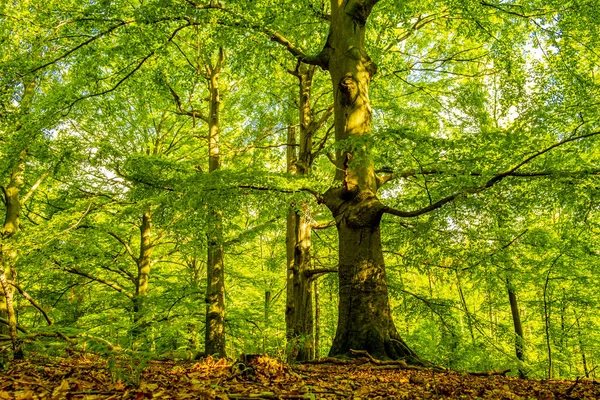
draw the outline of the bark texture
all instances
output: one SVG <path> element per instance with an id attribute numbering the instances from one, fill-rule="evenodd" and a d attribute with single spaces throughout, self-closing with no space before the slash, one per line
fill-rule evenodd
<path id="1" fill-rule="evenodd" d="M 300 361 L 314 358 L 314 344 L 313 329 L 314 331 L 312 300 L 312 281 L 308 274 L 310 267 L 311 229 L 310 224 L 302 214 L 292 208 L 289 212 L 288 219 L 288 235 L 292 238 L 288 242 L 288 289 L 288 298 L 286 308 L 287 339 L 291 347 L 290 351 L 294 359 Z"/>
<path id="2" fill-rule="evenodd" d="M 311 268 L 312 224 L 307 204 L 293 204 L 290 208 L 287 220 L 287 282 L 286 323 L 287 337 L 291 358 L 299 361 L 308 360 L 314 358 L 314 322 L 312 292 L 314 277 L 310 272 Z M 333 110 L 329 107 L 318 119 L 311 100 L 315 67 L 298 61 L 294 71 L 289 72 L 298 79 L 299 97 L 298 103 L 299 115 L 299 137 L 296 138 L 296 127 L 290 127 L 288 134 L 287 164 L 289 173 L 305 176 L 310 174 L 313 161 L 317 152 L 313 151 L 314 134 L 329 120 Z"/>
<path id="3" fill-rule="evenodd" d="M 224 257 L 223 247 L 222 212 L 215 204 L 210 204 L 208 212 L 209 218 L 207 236 L 208 246 L 207 267 L 206 310 L 205 354 L 226 357 L 225 338 L 225 312 Z M 210 95 L 210 108 L 208 117 L 209 139 L 209 174 L 221 169 L 219 141 L 219 111 L 220 105 L 219 76 L 224 58 L 224 50 L 220 49 L 216 65 L 206 62 L 206 78 L 208 83 Z"/>
<path id="4" fill-rule="evenodd" d="M 19 153 L 19 157 L 12 170 L 8 186 L 3 188 L 5 207 L 5 218 L 0 235 L 0 318 L 8 320 L 8 327 L 0 323 L 0 334 L 10 334 L 13 345 L 13 353 L 15 358 L 22 358 L 23 354 L 18 345 L 17 336 L 17 325 L 16 314 L 14 310 L 13 299 L 14 288 L 10 285 L 11 281 L 16 280 L 16 273 L 15 264 L 18 255 L 14 245 L 15 236 L 20 229 L 20 219 L 22 200 L 20 194 L 24 181 L 25 163 L 28 149 L 25 148 Z M 36 83 L 33 78 L 29 77 L 23 83 L 24 90 L 21 97 L 21 102 L 19 106 L 21 114 L 14 127 L 14 132 L 20 131 L 25 124 L 34 94 Z"/>
<path id="5" fill-rule="evenodd" d="M 371 122 L 372 112 L 368 93 L 370 82 L 377 69 L 367 53 L 365 45 L 365 25 L 376 1 L 360 0 L 331 0 L 331 22 L 328 40 L 320 56 L 329 70 L 334 91 L 334 105 L 336 141 L 339 145 L 336 154 L 337 169 L 335 178 L 340 186 L 329 189 L 323 196 L 323 201 L 335 218 L 339 241 L 339 311 L 336 335 L 329 355 L 334 356 L 348 354 L 350 350 L 366 350 L 375 357 L 383 359 L 406 359 L 414 363 L 419 363 L 418 357 L 407 346 L 397 333 L 391 314 L 380 234 L 380 223 L 385 207 L 377 197 L 377 179 L 367 144 L 360 138 L 371 134 Z"/>
<path id="6" fill-rule="evenodd" d="M 511 310 L 515 335 L 515 352 L 517 357 L 520 361 L 524 361 L 523 334 L 523 330 L 521 322 L 520 315 L 516 293 L 508 278 L 507 280 L 507 288 L 509 297 L 509 301 Z"/>
<path id="7" fill-rule="evenodd" d="M 380 234 L 380 223 L 384 207 L 376 197 L 366 192 L 361 192 L 353 196 L 343 188 L 329 190 L 325 195 L 325 203 L 331 210 L 336 220 L 339 238 L 339 302 L 337 330 L 329 356 L 349 354 L 350 350 L 365 350 L 375 357 L 381 359 L 406 359 L 414 363 L 419 362 L 414 352 L 410 350 L 398 334 L 391 314 Z"/>
<path id="8" fill-rule="evenodd" d="M 142 215 L 142 223 L 140 227 L 140 249 L 139 256 L 136 261 L 137 267 L 137 275 L 135 287 L 135 294 L 133 298 L 134 318 L 134 324 L 139 324 L 145 310 L 145 301 L 148 291 L 151 266 L 151 261 L 153 246 L 151 240 L 151 221 L 152 217 L 151 210 L 149 209 Z M 136 329 L 136 333 L 140 333 L 140 329 Z"/>
<path id="9" fill-rule="evenodd" d="M 16 279 L 14 266 L 17 258 L 17 252 L 14 246 L 14 237 L 20 229 L 20 219 L 21 205 L 20 192 L 24 181 L 25 159 L 27 151 L 23 150 L 20 155 L 19 159 L 12 171 L 9 184 L 5 190 L 5 218 L 1 233 L 0 254 L 0 318 L 8 321 L 8 326 L 4 324 L 0 325 L 0 334 L 10 335 L 13 349 L 13 357 L 17 359 L 22 358 L 23 354 L 17 336 L 17 320 L 14 308 L 14 289 L 9 283 Z"/>
<path id="10" fill-rule="evenodd" d="M 307 271 L 311 268 L 310 252 L 312 243 L 310 222 L 306 218 L 303 204 L 291 206 L 288 214 L 287 225 L 288 288 L 286 304 L 286 323 L 287 337 L 291 358 L 299 361 L 308 360 L 314 358 L 314 350 L 312 296 L 312 285 Z M 303 175 L 309 175 L 312 161 L 312 136 L 314 132 L 310 131 L 311 115 L 311 108 L 310 99 L 314 70 L 314 66 L 298 63 L 296 69 L 291 73 L 298 78 L 299 96 L 299 143 L 296 142 L 296 130 L 292 127 L 288 132 L 288 172 Z"/>

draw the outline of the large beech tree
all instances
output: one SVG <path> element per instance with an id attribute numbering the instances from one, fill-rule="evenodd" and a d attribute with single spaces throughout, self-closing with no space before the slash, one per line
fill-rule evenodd
<path id="1" fill-rule="evenodd" d="M 406 358 L 416 362 L 415 355 L 398 335 L 391 315 L 380 234 L 380 222 L 386 208 L 377 197 L 378 181 L 368 146 L 362 145 L 352 149 L 347 146 L 339 146 L 336 157 L 335 185 L 318 198 L 331 212 L 336 222 L 339 238 L 339 303 L 337 332 L 329 355 L 347 354 L 352 349 L 366 350 L 375 357 L 386 358 Z M 330 29 L 326 44 L 321 52 L 314 58 L 304 57 L 292 47 L 287 47 L 305 62 L 318 65 L 330 72 L 334 96 L 335 140 L 343 143 L 354 137 L 369 135 L 371 131 L 372 108 L 369 98 L 369 86 L 377 68 L 369 56 L 365 44 L 365 29 L 368 18 L 377 1 L 335 1 L 331 1 Z"/>

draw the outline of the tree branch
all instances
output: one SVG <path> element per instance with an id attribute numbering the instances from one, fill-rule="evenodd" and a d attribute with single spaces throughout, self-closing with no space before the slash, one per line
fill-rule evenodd
<path id="1" fill-rule="evenodd" d="M 308 270 L 304 272 L 306 277 L 310 279 L 315 279 L 317 274 L 318 275 L 330 273 L 335 273 L 339 272 L 337 268 L 322 268 L 318 269 Z"/>
<path id="2" fill-rule="evenodd" d="M 323 138 L 319 143 L 317 147 L 312 153 L 310 156 L 312 162 L 324 148 L 335 125 L 333 122 L 326 132 Z M 329 154 L 327 154 L 328 159 L 331 161 Z"/>
<path id="3" fill-rule="evenodd" d="M 447 174 L 451 176 L 463 175 L 476 176 L 481 176 L 484 174 L 480 172 L 452 171 L 438 170 L 434 169 L 421 171 L 413 169 L 408 169 L 408 170 L 392 173 L 377 177 L 378 188 L 387 183 L 396 179 L 414 177 L 418 175 L 431 175 L 438 174 L 440 175 Z M 600 175 L 600 169 L 588 169 L 590 170 L 572 171 L 563 171 L 559 170 L 555 171 L 534 171 L 520 172 L 516 171 L 507 175 L 511 177 L 561 177 L 585 175 Z"/>
<path id="4" fill-rule="evenodd" d="M 295 193 L 299 191 L 309 193 L 313 195 L 319 204 L 323 203 L 323 198 L 322 194 L 315 190 L 308 188 L 302 188 L 297 190 L 293 190 L 276 188 L 271 188 L 253 185 L 239 185 L 238 188 L 255 190 L 262 191 L 274 191 L 284 193 Z"/>
<path id="5" fill-rule="evenodd" d="M 106 90 L 99 92 L 95 93 L 91 93 L 78 98 L 69 104 L 65 109 L 68 110 L 67 115 L 74 105 L 83 100 L 104 95 L 114 91 L 124 82 L 142 67 L 145 62 L 151 57 L 155 54 L 155 50 L 153 50 L 139 62 L 137 66 L 135 67 L 129 72 L 112 87 Z"/>
<path id="6" fill-rule="evenodd" d="M 25 334 L 28 334 L 28 332 L 26 329 L 19 325 L 17 325 L 17 330 L 18 330 Z M 1 323 L 7 326 L 11 326 L 10 325 L 9 321 L 3 318 L 0 318 L 0 323 Z"/>
<path id="7" fill-rule="evenodd" d="M 30 198 L 44 180 L 49 174 L 47 171 L 46 173 L 42 174 L 40 178 L 35 182 L 27 193 L 21 198 L 20 203 L 23 204 Z"/>
<path id="8" fill-rule="evenodd" d="M 109 266 L 101 266 L 102 269 L 115 273 L 132 282 L 133 285 L 135 285 L 137 280 L 136 279 L 131 272 L 130 272 L 118 265 L 117 264 L 117 269 L 110 268 Z"/>
<path id="9" fill-rule="evenodd" d="M 227 26 L 241 26 L 244 24 L 254 30 L 263 32 L 270 40 L 282 45 L 290 53 L 296 58 L 307 64 L 319 66 L 324 69 L 327 69 L 327 63 L 322 54 L 311 56 L 303 52 L 301 48 L 295 45 L 281 34 L 270 28 L 252 23 L 243 15 L 225 7 L 219 3 L 211 3 L 207 5 L 198 4 L 190 0 L 185 1 L 197 9 L 213 9 L 220 10 L 232 16 L 238 20 L 237 22 L 228 22 L 221 20 L 217 23 Z"/>
<path id="10" fill-rule="evenodd" d="M 57 62 L 65 58 L 74 52 L 100 38 L 109 34 L 118 28 L 125 25 L 135 22 L 134 18 L 129 20 L 121 21 L 117 24 L 111 27 L 105 31 L 99 33 L 93 36 L 86 41 L 81 43 L 58 57 L 29 71 L 28 74 L 32 74 Z"/>
<path id="11" fill-rule="evenodd" d="M 126 251 L 136 264 L 139 262 L 138 258 L 136 257 L 128 243 L 126 242 L 120 237 L 116 234 L 112 232 L 107 232 L 107 234 L 108 234 L 114 238 L 122 244 Z"/>
<path id="12" fill-rule="evenodd" d="M 548 12 L 536 14 L 525 14 L 505 9 L 497 5 L 493 4 L 483 1 L 481 1 L 480 4 L 487 7 L 493 8 L 504 13 L 511 15 L 529 19 L 530 18 L 543 16 L 548 15 Z"/>
<path id="13" fill-rule="evenodd" d="M 184 110 L 180 98 L 171 86 L 167 84 L 168 87 L 174 99 L 179 110 L 179 115 L 185 115 L 200 119 L 206 123 L 208 123 L 208 118 L 199 110 L 191 109 L 193 110 Z"/>
<path id="14" fill-rule="evenodd" d="M 334 221 L 328 221 L 330 222 L 320 224 L 318 223 L 311 224 L 311 229 L 316 230 L 326 229 L 329 228 L 333 226 L 335 226 L 336 222 Z"/>
<path id="15" fill-rule="evenodd" d="M 43 316 L 49 325 L 53 325 L 52 321 L 42 307 L 38 305 L 34 299 L 17 284 L 17 283 L 13 281 L 9 281 L 10 284 L 17 289 L 22 296 L 29 301 L 31 305 L 37 309 Z"/>
<path id="16" fill-rule="evenodd" d="M 63 270 L 67 272 L 85 277 L 97 282 L 101 283 L 121 293 L 133 301 L 134 296 L 130 293 L 115 283 L 105 280 L 101 278 L 95 277 L 87 273 L 80 271 L 76 269 L 67 267 L 63 267 Z"/>
<path id="17" fill-rule="evenodd" d="M 560 146 L 570 142 L 587 138 L 600 134 L 600 130 L 586 134 L 572 137 L 565 139 L 537 152 L 507 171 L 498 174 L 494 176 L 482 185 L 474 188 L 467 188 L 441 199 L 436 202 L 418 210 L 406 212 L 394 209 L 390 207 L 384 207 L 383 212 L 394 215 L 407 218 L 419 216 L 440 208 L 447 203 L 451 202 L 461 195 L 478 193 L 493 186 L 508 176 L 533 176 L 528 174 L 527 175 L 515 173 L 520 168 L 534 159 Z"/>

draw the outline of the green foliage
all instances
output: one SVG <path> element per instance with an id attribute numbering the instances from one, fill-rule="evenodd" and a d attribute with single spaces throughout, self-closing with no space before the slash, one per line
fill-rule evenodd
<path id="1" fill-rule="evenodd" d="M 600 18 L 595 7 L 574 2 L 538 1 L 488 3 L 466 0 L 380 1 L 368 22 L 366 40 L 369 55 L 379 67 L 371 86 L 373 134 L 336 143 L 328 132 L 333 119 L 316 132 L 314 147 L 322 145 L 309 176 L 288 175 L 286 165 L 287 126 L 298 124 L 298 81 L 289 72 L 297 61 L 263 29 L 277 31 L 308 53 L 317 54 L 327 39 L 329 3 L 311 1 L 197 2 L 211 8 L 170 1 L 13 2 L 0 6 L 0 182 L 5 190 L 21 154 L 27 149 L 23 187 L 22 229 L 12 244 L 18 251 L 18 284 L 48 312 L 54 323 L 50 331 L 38 310 L 22 297 L 17 300 L 19 324 L 32 333 L 60 332 L 78 342 L 79 350 L 108 354 L 114 379 L 137 384 L 146 361 L 172 350 L 203 351 L 208 223 L 215 203 L 223 214 L 222 244 L 225 252 L 227 349 L 230 355 L 259 352 L 286 358 L 285 305 L 285 221 L 289 207 L 303 205 L 315 221 L 327 222 L 332 218 L 309 192 L 326 192 L 336 171 L 326 154 L 342 150 L 356 153 L 353 164 L 372 159 L 380 176 L 392 171 L 402 176 L 383 186 L 378 196 L 388 206 L 407 211 L 421 208 L 458 193 L 454 201 L 416 219 L 383 218 L 382 236 L 392 308 L 399 333 L 423 358 L 457 370 L 522 369 L 532 376 L 546 376 L 551 354 L 555 376 L 581 376 L 594 370 L 598 357 L 598 248 L 600 217 L 598 202 L 598 128 Z M 221 76 L 220 139 L 221 170 L 208 173 L 208 126 L 201 118 L 184 115 L 194 109 L 208 115 L 206 65 L 216 59 L 220 46 L 226 50 Z M 133 316 L 142 214 L 152 210 L 152 263 L 145 311 Z M 319 278 L 322 356 L 336 335 L 338 282 L 334 273 Z M 337 236 L 333 228 L 313 231 L 313 268 L 337 267 Z M 517 360 L 508 289 L 516 292 L 524 331 L 524 362 Z M 311 98 L 321 114 L 333 99 L 330 77 L 317 70 Z M 26 350 L 58 355 L 68 348 L 57 336 L 27 341 Z M 539 154 L 492 188 L 472 193 L 494 177 Z M 132 350 L 130 369 L 114 348 Z M 27 100 L 24 87 L 35 81 L 34 95 Z M 549 149 L 562 140 L 580 136 L 577 140 Z"/>

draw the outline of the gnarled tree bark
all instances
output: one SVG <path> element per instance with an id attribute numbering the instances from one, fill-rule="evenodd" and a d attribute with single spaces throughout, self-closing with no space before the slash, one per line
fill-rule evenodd
<path id="1" fill-rule="evenodd" d="M 331 0 L 331 20 L 329 36 L 320 58 L 326 61 L 334 89 L 335 139 L 339 144 L 336 155 L 337 170 L 335 178 L 339 185 L 328 190 L 323 197 L 323 201 L 335 218 L 339 241 L 339 298 L 338 325 L 330 356 L 348 354 L 351 349 L 365 350 L 375 357 L 383 359 L 398 359 L 403 358 L 415 363 L 419 360 L 398 335 L 391 314 L 380 234 L 380 223 L 386 207 L 377 198 L 377 179 L 368 147 L 358 138 L 370 135 L 372 111 L 368 93 L 371 80 L 377 69 L 367 53 L 365 45 L 365 25 L 376 1 L 360 0 Z"/>
<path id="2" fill-rule="evenodd" d="M 3 324 L 0 327 L 0 333 L 10 335 L 13 349 L 13 359 L 23 359 L 23 352 L 17 337 L 17 319 L 14 307 L 14 289 L 10 282 L 16 280 L 16 271 L 15 264 L 18 256 L 14 241 L 14 236 L 20 231 L 20 222 L 21 204 L 20 191 L 24 183 L 25 161 L 27 151 L 26 149 L 21 152 L 18 160 L 12 171 L 9 184 L 4 191 L 6 211 L 5 212 L 5 220 L 0 235 L 0 318 L 8 320 L 8 326 Z"/>

